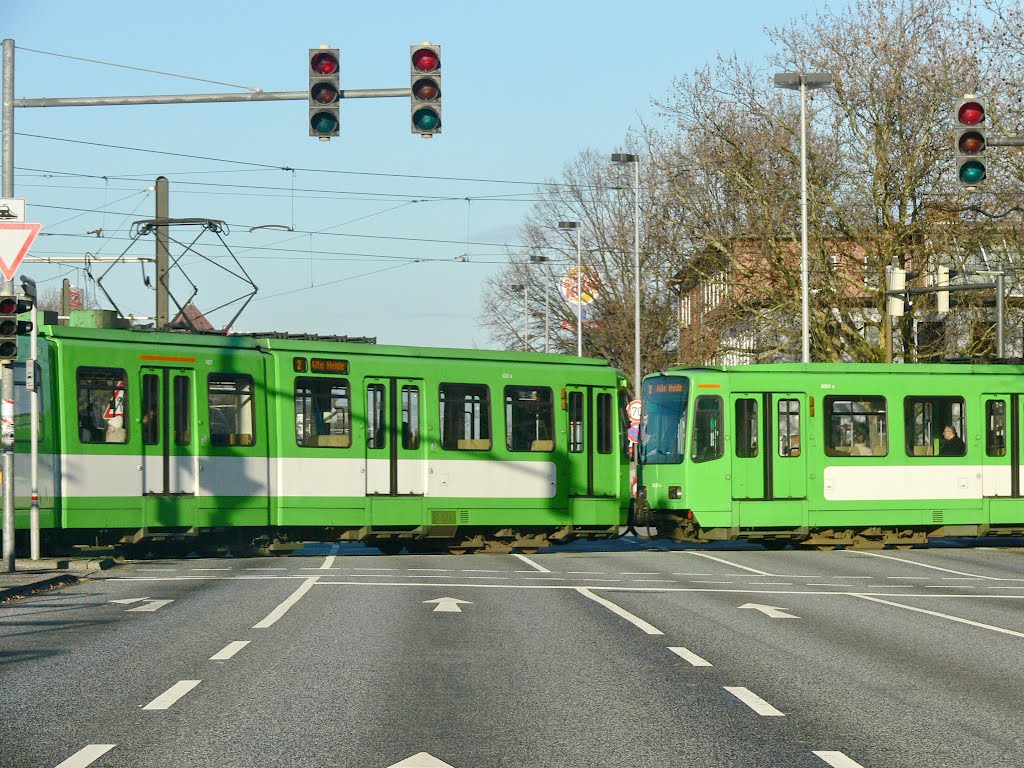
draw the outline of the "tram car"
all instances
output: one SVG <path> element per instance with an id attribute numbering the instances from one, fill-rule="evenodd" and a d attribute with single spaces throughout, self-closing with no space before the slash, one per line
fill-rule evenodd
<path id="1" fill-rule="evenodd" d="M 549 354 L 403 347 L 275 334 L 244 336 L 42 325 L 39 336 L 37 390 L 39 394 L 38 453 L 41 528 L 45 552 L 66 551 L 72 544 L 137 546 L 152 551 L 160 541 L 182 540 L 195 551 L 256 548 L 284 551 L 309 540 L 360 540 L 388 552 L 432 550 L 530 551 L 551 541 L 617 536 L 629 507 L 619 492 L 629 476 L 623 422 L 624 378 L 604 361 Z M 16 540 L 23 549 L 29 528 L 30 470 L 29 399 L 23 362 L 16 364 Z"/>
<path id="2" fill-rule="evenodd" d="M 997 364 L 776 364 L 669 369 L 644 379 L 641 441 L 641 509 L 662 536 L 693 541 L 748 539 L 773 547 L 794 543 L 822 548 L 908 546 L 939 536 L 1023 535 L 1024 525 L 1021 472 L 1024 366 Z"/>

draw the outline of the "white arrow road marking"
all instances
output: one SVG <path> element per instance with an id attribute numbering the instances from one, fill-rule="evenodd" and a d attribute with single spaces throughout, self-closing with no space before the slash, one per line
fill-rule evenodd
<path id="1" fill-rule="evenodd" d="M 172 599 L 167 599 L 163 600 L 150 600 L 144 605 L 134 608 L 128 609 L 128 612 L 153 612 L 166 605 L 175 601 Z"/>
<path id="2" fill-rule="evenodd" d="M 164 710 L 168 709 L 183 696 L 200 684 L 201 680 L 181 680 L 151 702 L 143 707 L 144 710 Z"/>
<path id="3" fill-rule="evenodd" d="M 767 716 L 782 717 L 786 715 L 755 694 L 745 687 L 727 687 L 725 689 L 760 715 Z"/>
<path id="4" fill-rule="evenodd" d="M 461 613 L 460 604 L 472 604 L 472 602 L 454 598 L 444 597 L 432 600 L 422 602 L 426 604 L 437 604 L 432 612 L 452 612 Z"/>
<path id="5" fill-rule="evenodd" d="M 142 597 L 140 598 L 119 599 L 107 601 L 111 603 L 122 604 L 126 605 L 144 601 L 149 600 L 149 597 Z"/>
<path id="6" fill-rule="evenodd" d="M 56 768 L 84 768 L 92 763 L 101 756 L 115 747 L 115 744 L 92 744 L 85 747 L 59 764 Z"/>
<path id="7" fill-rule="evenodd" d="M 761 612 L 770 618 L 787 619 L 796 619 L 800 617 L 784 612 L 789 609 L 785 609 L 764 605 L 748 603 L 738 607 L 741 609 L 753 609 Z"/>
<path id="8" fill-rule="evenodd" d="M 854 761 L 841 752 L 835 751 L 813 751 L 814 754 L 826 763 L 834 768 L 863 768 L 860 764 Z"/>
<path id="9" fill-rule="evenodd" d="M 454 768 L 449 764 L 442 761 L 425 752 L 421 752 L 412 756 L 390 766 L 387 768 Z"/>

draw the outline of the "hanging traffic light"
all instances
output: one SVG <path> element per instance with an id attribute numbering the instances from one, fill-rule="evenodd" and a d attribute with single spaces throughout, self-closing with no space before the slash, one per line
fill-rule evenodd
<path id="1" fill-rule="evenodd" d="M 984 155 L 987 146 L 986 131 L 986 106 L 984 100 L 972 97 L 965 97 L 957 102 L 955 116 L 956 133 L 955 142 L 955 154 L 958 180 L 961 185 L 970 187 L 979 186 L 986 181 L 987 173 Z"/>
<path id="2" fill-rule="evenodd" d="M 411 132 L 427 137 L 440 132 L 442 128 L 441 113 L 441 46 L 424 43 L 419 45 L 410 46 L 411 82 Z"/>
<path id="3" fill-rule="evenodd" d="M 0 295 L 0 361 L 12 361 L 17 359 L 18 353 L 18 334 L 19 326 L 17 317 L 18 309 L 18 300 L 11 288 L 7 286 Z"/>
<path id="4" fill-rule="evenodd" d="M 317 48 L 308 50 L 309 90 L 308 96 L 309 116 L 309 135 L 326 140 L 340 135 L 340 60 L 339 49 Z"/>

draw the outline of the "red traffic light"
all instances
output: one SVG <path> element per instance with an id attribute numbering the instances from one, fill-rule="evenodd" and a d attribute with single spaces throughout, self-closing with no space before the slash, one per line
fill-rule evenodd
<path id="1" fill-rule="evenodd" d="M 962 104 L 959 108 L 957 114 L 957 118 L 960 123 L 964 125 L 976 125 L 985 120 L 985 109 L 979 102 L 973 101 L 969 101 Z"/>
<path id="2" fill-rule="evenodd" d="M 334 75 L 339 71 L 340 65 L 337 57 L 332 52 L 323 51 L 312 56 L 310 60 L 310 70 L 317 75 L 322 76 Z"/>
<path id="3" fill-rule="evenodd" d="M 18 307 L 18 302 L 16 297 L 2 297 L 0 300 L 0 315 L 12 315 L 17 313 Z"/>
<path id="4" fill-rule="evenodd" d="M 440 61 L 438 52 L 430 48 L 420 48 L 413 53 L 412 58 L 412 65 L 417 71 L 424 72 L 432 72 L 440 68 Z"/>

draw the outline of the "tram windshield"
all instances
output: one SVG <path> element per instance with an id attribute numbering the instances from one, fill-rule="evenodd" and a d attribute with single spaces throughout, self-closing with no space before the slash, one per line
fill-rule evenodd
<path id="1" fill-rule="evenodd" d="M 643 411 L 643 418 L 641 424 L 640 459 L 643 464 L 679 464 L 685 456 L 685 448 L 689 381 L 687 377 L 675 376 L 666 376 L 649 380 L 645 383 Z"/>

